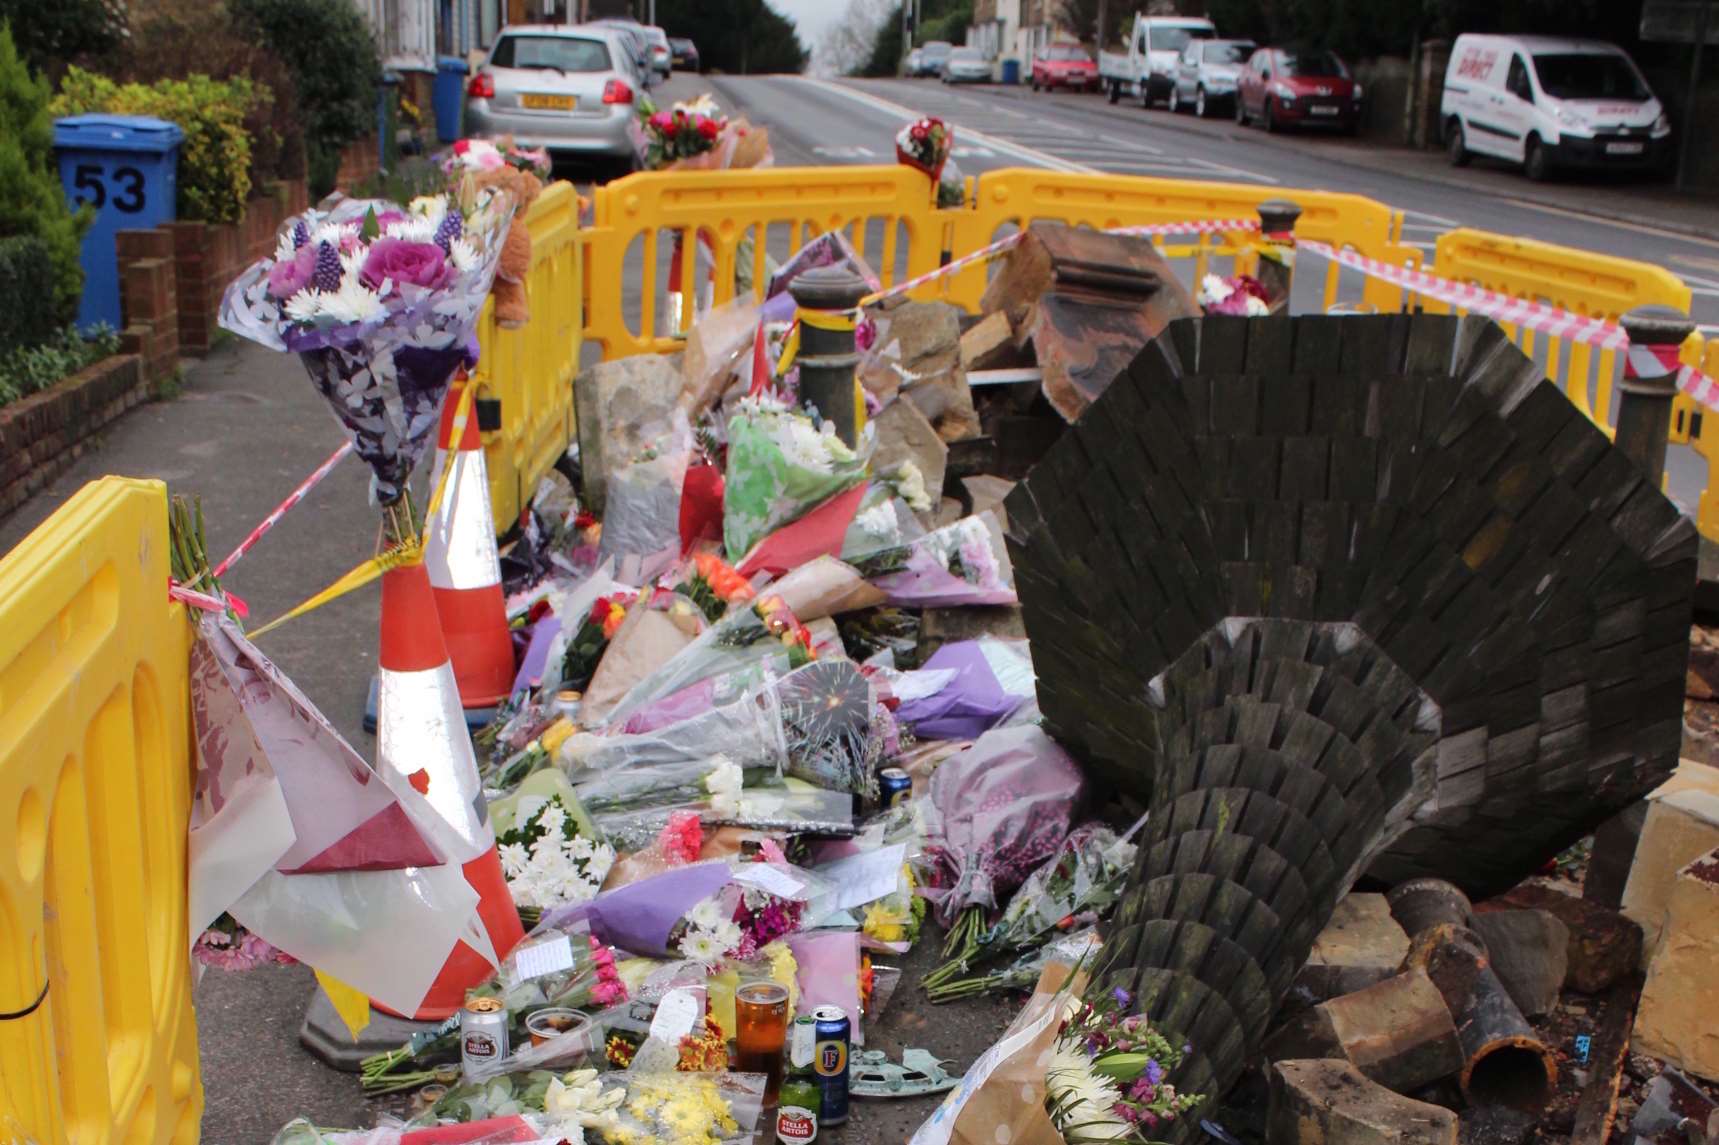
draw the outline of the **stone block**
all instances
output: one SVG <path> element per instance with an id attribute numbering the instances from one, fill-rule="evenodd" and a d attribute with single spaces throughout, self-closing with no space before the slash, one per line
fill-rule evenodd
<path id="1" fill-rule="evenodd" d="M 1567 926 L 1548 911 L 1539 909 L 1484 912 L 1475 916 L 1471 927 L 1485 942 L 1494 970 L 1519 1008 L 1530 1018 L 1549 1014 L 1556 1004 L 1567 974 L 1569 931 Z"/>
<path id="2" fill-rule="evenodd" d="M 1641 954 L 1641 928 L 1620 913 L 1535 883 L 1525 883 L 1478 906 L 1477 913 L 1514 909 L 1544 909 L 1564 923 L 1569 933 L 1565 986 L 1583 993 L 1598 993 L 1638 968 Z"/>
<path id="3" fill-rule="evenodd" d="M 885 474 L 907 461 L 912 461 L 920 470 L 928 494 L 936 504 L 943 496 L 949 449 L 925 415 L 911 401 L 893 400 L 874 420 L 877 437 L 877 444 L 871 467 L 874 474 Z"/>
<path id="4" fill-rule="evenodd" d="M 1633 1048 L 1712 1081 L 1719 1081 L 1719 974 L 1715 973 L 1715 952 L 1719 952 L 1719 848 L 1698 857 L 1678 870 L 1667 897 L 1660 939 L 1644 985 L 1633 1036 Z"/>
<path id="5" fill-rule="evenodd" d="M 1338 903 L 1330 922 L 1319 935 L 1295 983 L 1308 991 L 1316 1002 L 1359 991 L 1396 975 L 1409 949 L 1409 937 L 1393 917 L 1388 902 L 1383 894 L 1351 893 Z"/>
<path id="6" fill-rule="evenodd" d="M 1269 1107 L 1265 1139 L 1268 1145 L 1457 1145 L 1458 1119 L 1453 1111 L 1406 1098 L 1370 1080 L 1349 1062 L 1333 1060 L 1281 1061 L 1271 1067 Z"/>
<path id="7" fill-rule="evenodd" d="M 1643 957 L 1651 959 L 1657 946 L 1671 889 L 1681 867 L 1719 844 L 1719 769 L 1689 760 L 1682 760 L 1672 778 L 1648 796 L 1648 809 L 1621 902 L 1622 913 L 1643 928 Z"/>

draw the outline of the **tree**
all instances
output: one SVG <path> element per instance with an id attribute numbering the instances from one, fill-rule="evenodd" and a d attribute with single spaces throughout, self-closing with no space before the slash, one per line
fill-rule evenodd
<path id="1" fill-rule="evenodd" d="M 736 74 L 799 73 L 806 67 L 807 54 L 796 33 L 794 24 L 763 0 L 732 0 L 721 5 L 705 0 L 657 0 L 657 20 L 670 36 L 691 38 L 698 46 L 702 64 L 708 69 Z"/>
<path id="2" fill-rule="evenodd" d="M 869 54 L 857 73 L 866 76 L 892 76 L 898 73 L 904 52 L 903 33 L 903 8 L 898 4 L 874 34 Z"/>
<path id="3" fill-rule="evenodd" d="M 55 76 L 77 57 L 104 53 L 119 44 L 127 31 L 124 0 L 0 0 L 0 23 L 9 24 L 16 52 L 32 70 L 44 75 Z"/>
<path id="4" fill-rule="evenodd" d="M 878 34 L 885 23 L 893 20 L 899 30 L 901 15 L 900 8 L 886 0 L 850 0 L 844 18 L 827 31 L 816 47 L 813 58 L 815 72 L 824 75 L 844 75 L 856 73 L 869 63 Z M 895 39 L 899 46 L 899 33 Z"/>
<path id="5" fill-rule="evenodd" d="M 52 269 L 51 282 L 30 282 L 13 297 L 0 298 L 0 309 L 25 308 L 32 317 L 8 313 L 1 328 L 36 332 L 68 322 L 75 316 L 84 283 L 80 263 L 81 237 L 90 220 L 87 211 L 76 217 L 68 209 L 54 161 L 48 84 L 32 73 L 18 53 L 6 22 L 0 20 L 0 188 L 0 244 L 13 249 L 13 255 L 0 261 L 20 265 L 28 259 L 15 251 L 19 243 L 33 247 Z"/>

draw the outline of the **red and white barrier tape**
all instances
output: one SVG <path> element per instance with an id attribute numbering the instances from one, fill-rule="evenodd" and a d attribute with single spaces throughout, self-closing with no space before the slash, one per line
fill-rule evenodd
<path id="1" fill-rule="evenodd" d="M 169 597 L 205 611 L 224 613 L 230 606 L 239 617 L 246 617 L 249 613 L 248 607 L 243 599 L 234 594 L 226 594 L 225 598 L 190 589 L 171 579 L 169 585 Z"/>
<path id="2" fill-rule="evenodd" d="M 1571 312 L 1547 304 L 1521 299 L 1472 284 L 1459 282 L 1420 270 L 1408 269 L 1319 242 L 1301 239 L 1296 246 L 1406 290 L 1495 320 L 1604 350 L 1623 350 L 1640 360 L 1636 366 L 1639 377 L 1663 376 L 1675 363 L 1677 388 L 1708 409 L 1719 412 L 1719 383 L 1695 368 L 1676 361 L 1676 348 L 1668 348 L 1671 363 L 1643 356 L 1654 348 L 1642 346 L 1631 348 L 1627 334 L 1618 324 Z"/>
<path id="3" fill-rule="evenodd" d="M 301 483 L 266 517 L 249 534 L 229 555 L 212 570 L 212 576 L 218 579 L 244 556 L 288 511 L 302 500 L 354 447 L 350 439 L 339 447 Z"/>
<path id="4" fill-rule="evenodd" d="M 861 305 L 868 305 L 909 292 L 923 285 L 957 273 L 977 263 L 989 261 L 1011 249 L 1021 241 L 1026 232 L 1022 231 L 1007 236 L 979 250 L 963 256 L 933 270 L 868 296 Z M 1112 228 L 1105 230 L 1107 234 L 1137 237 L 1169 235 L 1256 231 L 1259 227 L 1257 220 L 1201 220 Z"/>

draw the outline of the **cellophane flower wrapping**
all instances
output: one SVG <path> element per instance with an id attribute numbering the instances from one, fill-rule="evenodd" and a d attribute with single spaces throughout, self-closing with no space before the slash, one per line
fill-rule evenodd
<path id="1" fill-rule="evenodd" d="M 765 666 L 781 675 L 813 659 L 810 636 L 780 598 L 769 594 L 758 600 L 734 607 L 720 621 L 708 628 L 659 667 L 637 682 L 605 716 L 606 726 L 621 726 L 635 713 L 688 688 L 719 676 L 728 678 L 739 672 L 758 671 L 761 680 Z"/>
<path id="2" fill-rule="evenodd" d="M 726 1143 L 751 1141 L 765 1109 L 764 1097 L 767 1079 L 764 1074 L 667 1072 L 657 1073 L 630 1070 L 609 1078 L 625 1087 L 626 1095 L 618 1109 L 619 1125 L 613 1128 L 595 1127 L 590 1139 L 610 1145 L 639 1145 L 644 1142 Z"/>
<path id="3" fill-rule="evenodd" d="M 788 758 L 787 773 L 831 790 L 858 793 L 873 801 L 877 798 L 877 765 L 883 753 L 885 736 L 875 692 L 869 680 L 851 660 L 835 659 L 811 663 L 786 675 L 774 687 L 780 702 Z"/>
<path id="4" fill-rule="evenodd" d="M 727 426 L 729 443 L 724 495 L 724 546 L 731 561 L 741 560 L 764 536 L 800 517 L 832 497 L 864 481 L 872 438 L 869 433 L 856 452 L 841 442 L 827 422 L 821 430 L 809 416 L 766 396 L 741 399 Z"/>
<path id="5" fill-rule="evenodd" d="M 498 852 L 510 892 L 517 907 L 541 910 L 562 902 L 587 901 L 597 894 L 615 861 L 615 851 L 608 843 L 587 829 L 583 831 L 558 794 L 527 814 L 508 831 L 497 835 Z"/>
<path id="6" fill-rule="evenodd" d="M 1008 578 L 1001 552 L 1000 533 L 989 511 L 983 514 L 964 518 L 894 548 L 881 550 L 855 561 L 856 566 L 896 607 L 939 607 L 1012 605 L 1017 599 Z"/>
<path id="7" fill-rule="evenodd" d="M 271 348 L 298 353 L 315 385 L 371 470 L 373 496 L 384 505 L 397 499 L 437 425 L 441 403 L 456 367 L 475 361 L 474 329 L 488 295 L 515 207 L 511 195 L 491 189 L 469 194 L 426 196 L 405 207 L 379 200 L 343 200 L 329 210 L 312 209 L 288 221 L 279 235 L 275 254 L 252 265 L 228 286 L 221 305 L 221 327 Z"/>
<path id="8" fill-rule="evenodd" d="M 1031 947 L 1073 925 L 1080 917 L 1104 911 L 1116 901 L 1132 867 L 1137 847 L 1101 824 L 1086 824 L 1070 832 L 1052 857 L 1030 874 L 1011 898 L 1001 918 L 984 941 L 989 952 L 999 953 Z"/>
<path id="9" fill-rule="evenodd" d="M 939 824 L 926 849 L 942 884 L 922 888 L 945 927 L 967 906 L 997 907 L 1001 899 L 1021 884 L 1033 870 L 1055 853 L 1068 832 L 1083 790 L 1082 774 L 1076 762 L 1037 725 L 1028 725 L 987 731 L 968 750 L 944 762 L 933 775 L 930 794 Z"/>

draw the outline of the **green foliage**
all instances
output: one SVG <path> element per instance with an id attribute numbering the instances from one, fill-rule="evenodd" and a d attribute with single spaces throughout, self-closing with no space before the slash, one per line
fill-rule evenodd
<path id="1" fill-rule="evenodd" d="M 951 2 L 926 4 L 916 42 L 920 44 L 941 40 L 959 45 L 965 42 L 968 27 L 973 23 L 973 6 L 971 0 L 955 0 Z"/>
<path id="2" fill-rule="evenodd" d="M 309 174 L 313 198 L 332 188 L 339 165 L 339 152 L 348 144 L 376 130 L 377 85 L 381 74 L 376 39 L 352 0 L 228 0 L 241 28 L 286 63 L 295 81 L 309 163 Z"/>
<path id="3" fill-rule="evenodd" d="M 53 256 L 47 243 L 38 235 L 20 235 L 0 239 L 0 353 L 13 348 L 37 345 L 51 338 L 59 327 L 61 319 L 53 305 L 42 305 L 41 283 L 54 281 Z"/>
<path id="4" fill-rule="evenodd" d="M 1555 29 L 1559 34 L 1628 38 L 1631 29 L 1618 27 L 1612 15 L 1629 5 L 1603 5 L 1597 0 L 1411 0 L 1384 5 L 1376 0 L 1207 0 L 1205 10 L 1222 34 L 1311 49 L 1330 49 L 1352 62 L 1382 55 L 1410 55 L 1417 40 L 1477 31 L 1542 32 Z M 1120 38 L 1133 21 L 1129 3 L 1109 4 L 1110 38 Z M 1074 0 L 1078 8 L 1094 6 L 1097 0 Z"/>
<path id="5" fill-rule="evenodd" d="M 130 34 L 123 46 L 103 60 L 101 71 L 118 81 L 145 83 L 203 73 L 219 81 L 244 76 L 271 92 L 274 99 L 254 103 L 243 125 L 251 141 L 251 181 L 254 188 L 278 179 L 295 179 L 305 175 L 305 142 L 296 81 L 284 62 L 234 17 L 225 0 L 154 0 L 135 7 Z"/>
<path id="6" fill-rule="evenodd" d="M 126 6 L 123 0 L 0 0 L 0 24 L 10 24 L 17 51 L 34 71 L 51 75 L 75 57 L 106 52 L 120 43 L 126 34 Z"/>
<path id="7" fill-rule="evenodd" d="M 897 5 L 878 29 L 868 57 L 856 70 L 856 74 L 863 76 L 893 76 L 898 73 L 904 55 L 903 10 L 901 5 Z"/>
<path id="8" fill-rule="evenodd" d="M 737 74 L 798 73 L 804 70 L 808 57 L 791 21 L 781 15 L 765 0 L 731 0 L 720 4 L 705 0 L 657 0 L 657 22 L 671 36 L 691 38 L 698 46 L 704 69 Z"/>
<path id="9" fill-rule="evenodd" d="M 15 246 L 8 258 L 27 260 L 44 255 L 50 271 L 26 281 L 26 290 L 16 295 L 0 290 L 0 307 L 21 312 L 1 320 L 39 333 L 62 325 L 75 315 L 84 282 L 80 260 L 82 234 L 91 220 L 88 211 L 74 216 L 67 207 L 52 152 L 52 122 L 48 84 L 31 73 L 17 53 L 6 25 L 0 22 L 0 240 L 25 237 L 39 241 L 42 249 L 32 255 Z M 0 350 L 16 345 L 7 337 L 0 336 Z"/>
<path id="10" fill-rule="evenodd" d="M 251 140 L 243 124 L 257 103 L 270 101 L 271 94 L 242 76 L 219 82 L 202 73 L 149 84 L 119 84 L 103 75 L 71 67 L 52 106 L 56 116 L 95 112 L 156 117 L 179 125 L 184 135 L 179 154 L 178 177 L 179 218 L 221 223 L 236 221 L 242 217 L 251 187 Z"/>
<path id="11" fill-rule="evenodd" d="M 66 325 L 54 337 L 41 345 L 20 347 L 0 353 L 0 406 L 48 388 L 91 364 L 117 352 L 119 344 L 118 334 L 105 326 L 99 326 L 88 340 L 79 335 L 74 326 Z"/>

